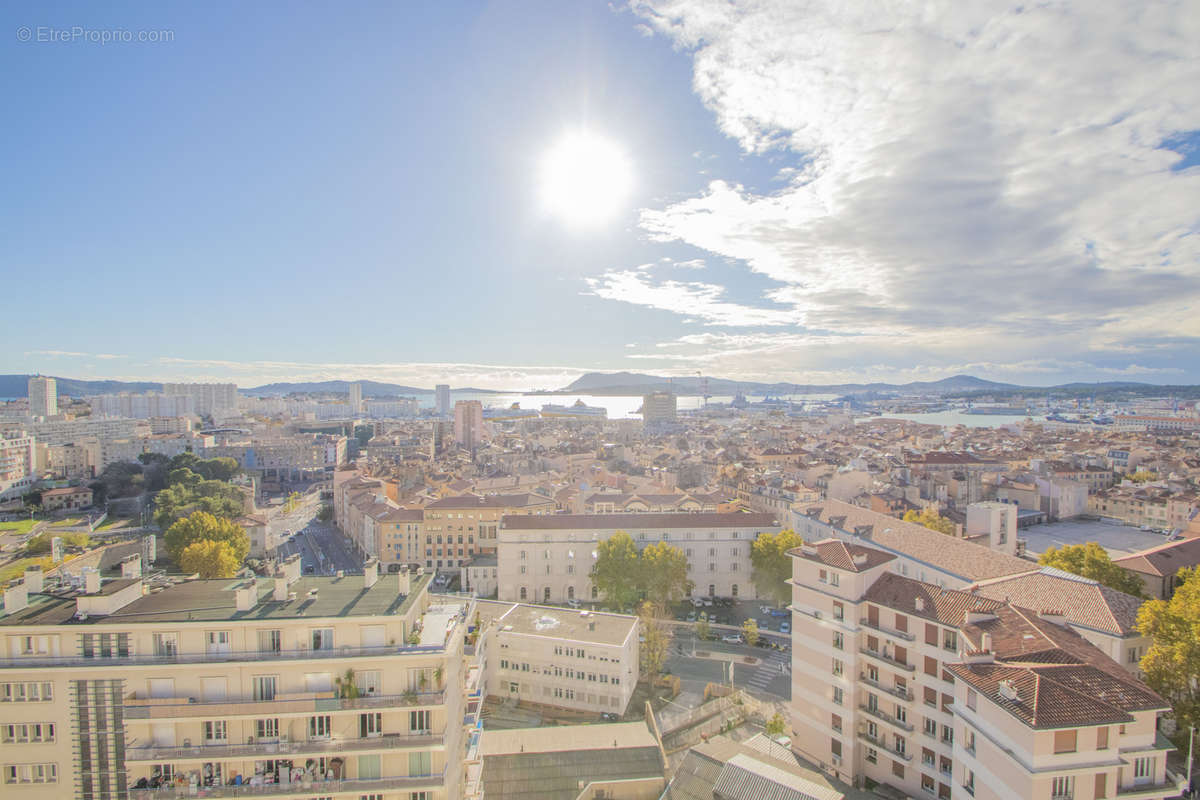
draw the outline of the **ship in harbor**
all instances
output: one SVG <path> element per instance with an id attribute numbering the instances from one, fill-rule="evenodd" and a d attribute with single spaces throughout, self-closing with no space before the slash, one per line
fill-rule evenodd
<path id="1" fill-rule="evenodd" d="M 539 412 L 533 409 L 522 409 L 517 401 L 510 406 L 505 408 L 490 407 L 483 410 L 483 418 L 490 421 L 530 419 L 539 417 Z"/>
<path id="2" fill-rule="evenodd" d="M 548 418 L 559 418 L 566 417 L 590 419 L 607 419 L 607 408 L 586 405 L 582 400 L 578 400 L 570 406 L 550 404 L 543 405 L 541 409 L 541 416 Z"/>

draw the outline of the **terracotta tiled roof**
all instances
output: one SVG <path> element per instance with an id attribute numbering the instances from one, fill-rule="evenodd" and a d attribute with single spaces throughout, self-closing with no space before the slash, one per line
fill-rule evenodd
<path id="1" fill-rule="evenodd" d="M 996 600 L 1009 601 L 1018 606 L 1041 610 L 1054 608 L 1062 611 L 1070 623 L 1119 636 L 1134 634 L 1138 612 L 1143 600 L 1085 578 L 1053 568 L 1044 567 L 1037 572 L 983 582 L 972 588 L 976 594 Z"/>
<path id="2" fill-rule="evenodd" d="M 833 568 L 857 572 L 864 571 L 893 560 L 896 556 L 879 550 L 846 543 L 836 539 L 828 539 L 789 550 L 790 556 L 825 564 Z"/>
<path id="3" fill-rule="evenodd" d="M 906 614 L 957 627 L 964 625 L 966 611 L 996 612 L 1004 603 L 980 597 L 969 592 L 943 589 L 935 585 L 919 581 L 892 573 L 886 573 L 878 578 L 864 596 L 865 600 Z M 918 611 L 918 599 L 923 607 Z"/>
<path id="4" fill-rule="evenodd" d="M 863 544 L 906 556 L 969 581 L 976 581 L 1033 571 L 1038 568 L 1034 563 L 990 549 L 982 545 L 930 530 L 922 526 L 836 500 L 828 500 L 805 508 L 803 513 L 852 536 L 859 536 Z"/>
<path id="5" fill-rule="evenodd" d="M 1165 544 L 1118 559 L 1114 559 L 1114 563 L 1130 571 L 1165 577 L 1175 574 L 1179 569 L 1200 564 L 1200 536 Z"/>
<path id="6" fill-rule="evenodd" d="M 686 513 L 665 512 L 661 513 L 626 513 L 563 515 L 505 515 L 501 520 L 503 528 L 511 530 L 558 530 L 581 529 L 649 529 L 658 528 L 677 529 L 726 528 L 759 528 L 764 530 L 780 527 L 775 515 L 759 513 L 718 513 L 714 512 Z"/>

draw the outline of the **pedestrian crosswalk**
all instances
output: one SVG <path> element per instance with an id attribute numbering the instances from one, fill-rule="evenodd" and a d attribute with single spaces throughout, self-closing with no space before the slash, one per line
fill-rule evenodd
<path id="1" fill-rule="evenodd" d="M 755 667 L 742 667 L 741 670 L 754 670 L 747 679 L 744 675 L 738 676 L 737 683 L 744 686 L 753 692 L 766 692 L 770 683 L 781 676 L 790 674 L 790 653 L 776 651 L 772 651 Z"/>

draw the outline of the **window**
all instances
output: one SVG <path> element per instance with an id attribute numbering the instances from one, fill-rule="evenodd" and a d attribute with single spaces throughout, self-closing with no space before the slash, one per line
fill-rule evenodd
<path id="1" fill-rule="evenodd" d="M 966 696 L 966 704 L 969 709 L 973 711 L 976 710 L 977 700 L 977 693 L 972 689 L 968 688 Z"/>
<path id="2" fill-rule="evenodd" d="M 837 714 L 831 714 L 831 729 L 837 732 L 842 732 L 842 717 Z"/>
<path id="3" fill-rule="evenodd" d="M 969 794 L 973 796 L 975 787 L 974 788 L 975 777 L 974 772 L 968 769 L 967 771 L 963 785 L 964 790 Z"/>
<path id="4" fill-rule="evenodd" d="M 836 587 L 840 585 L 840 578 L 838 572 L 830 572 L 830 580 L 829 582 L 831 586 Z"/>
<path id="5" fill-rule="evenodd" d="M 966 751 L 974 756 L 976 744 L 976 737 L 974 731 L 969 729 L 965 730 L 964 746 Z"/>
<path id="6" fill-rule="evenodd" d="M 20 743 L 30 743 L 53 742 L 55 738 L 55 723 L 16 723 L 0 726 L 0 741 L 7 744 Z"/>
<path id="7" fill-rule="evenodd" d="M 943 648 L 952 651 L 957 651 L 957 635 L 955 631 L 948 629 L 944 630 L 943 643 Z"/>
<path id="8" fill-rule="evenodd" d="M 1108 749 L 1109 745 L 1109 731 L 1108 727 L 1103 727 L 1098 729 L 1097 734 L 1097 750 L 1101 750 Z"/>
<path id="9" fill-rule="evenodd" d="M 840 602 L 836 601 L 833 604 L 833 619 L 840 621 L 844 620 L 844 604 Z"/>
<path id="10" fill-rule="evenodd" d="M 934 779 L 928 775 L 922 774 L 921 779 L 922 789 L 929 794 L 934 794 L 936 789 L 936 783 Z"/>
<path id="11" fill-rule="evenodd" d="M 1064 730 L 1062 731 L 1056 731 L 1054 735 L 1054 754 L 1076 752 L 1077 748 L 1077 730 Z"/>
<path id="12" fill-rule="evenodd" d="M 873 764 L 877 763 L 878 758 L 877 754 L 877 750 L 868 746 L 865 757 L 868 762 Z"/>
<path id="13" fill-rule="evenodd" d="M 279 735 L 279 722 L 277 718 L 264 718 L 255 721 L 256 740 L 277 739 Z"/>
<path id="14" fill-rule="evenodd" d="M 840 740 L 836 739 L 831 739 L 831 752 L 834 757 L 840 759 L 842 755 L 842 744 Z"/>
<path id="15" fill-rule="evenodd" d="M 1147 782 L 1153 779 L 1155 771 L 1155 758 L 1151 757 L 1141 757 L 1134 760 L 1134 777 L 1136 782 Z"/>
<path id="16" fill-rule="evenodd" d="M 924 671 L 926 675 L 936 677 L 938 673 L 937 670 L 937 663 L 936 659 L 926 656 L 924 659 Z"/>
<path id="17" fill-rule="evenodd" d="M 427 710 L 410 711 L 409 728 L 410 732 L 416 734 L 426 734 L 430 732 L 431 728 L 431 711 Z"/>
<path id="18" fill-rule="evenodd" d="M 49 682 L 17 682 L 0 684 L 0 702 L 45 702 L 53 700 L 53 685 Z"/>
<path id="19" fill-rule="evenodd" d="M 432 753 L 427 752 L 410 752 L 408 758 L 409 762 L 408 776 L 426 776 L 432 774 Z"/>
<path id="20" fill-rule="evenodd" d="M 903 779 L 905 774 L 905 769 L 903 763 L 896 761 L 892 761 L 892 771 L 894 776 L 900 779 Z"/>
<path id="21" fill-rule="evenodd" d="M 252 683 L 253 699 L 256 701 L 269 701 L 274 700 L 276 693 L 276 676 L 256 676 L 252 678 Z"/>
<path id="22" fill-rule="evenodd" d="M 172 632 L 170 633 L 156 633 L 152 636 L 154 656 L 174 657 L 177 653 L 177 641 L 176 634 Z"/>
<path id="23" fill-rule="evenodd" d="M 844 665 L 842 661 L 835 658 L 832 663 L 832 674 L 839 677 L 844 674 Z"/>
<path id="24" fill-rule="evenodd" d="M 333 628 L 323 628 L 321 629 L 313 629 L 311 632 L 311 649 L 315 651 L 322 650 L 333 650 Z"/>
<path id="25" fill-rule="evenodd" d="M 204 722 L 204 739 L 206 743 L 221 742 L 227 741 L 227 732 L 226 721 L 222 720 Z"/>
<path id="26" fill-rule="evenodd" d="M 359 715 L 359 738 L 373 738 L 382 735 L 382 714 L 379 712 L 368 712 Z"/>
<path id="27" fill-rule="evenodd" d="M 271 630 L 260 630 L 258 633 L 258 648 L 260 653 L 277 653 L 281 652 L 281 631 L 276 628 Z"/>
<path id="28" fill-rule="evenodd" d="M 937 722 L 933 718 L 927 717 L 924 720 L 924 733 L 928 736 L 936 738 L 937 732 Z"/>
<path id="29" fill-rule="evenodd" d="M 1061 776 L 1053 778 L 1051 796 L 1052 800 L 1073 800 L 1074 796 L 1074 776 Z"/>
<path id="30" fill-rule="evenodd" d="M 840 706 L 844 704 L 844 690 L 840 687 L 833 687 L 833 698 L 832 696 L 833 703 Z"/>
<path id="31" fill-rule="evenodd" d="M 328 715 L 310 716 L 308 727 L 309 739 L 326 739 L 330 737 L 331 733 L 331 717 Z"/>
<path id="32" fill-rule="evenodd" d="M 840 632 L 834 632 L 832 636 L 832 643 L 834 648 L 840 650 L 844 650 L 844 635 Z"/>
<path id="33" fill-rule="evenodd" d="M 25 783 L 51 783 L 57 781 L 57 763 L 38 763 L 34 764 L 6 765 L 4 769 L 4 782 L 10 784 Z"/>

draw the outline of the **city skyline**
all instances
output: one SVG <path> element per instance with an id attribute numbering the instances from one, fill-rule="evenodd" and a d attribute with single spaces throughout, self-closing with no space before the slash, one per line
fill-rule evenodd
<path id="1" fill-rule="evenodd" d="M 1200 21 L 1186 6 L 1091 3 L 1002 10 L 964 3 L 872 11 L 766 2 L 751 8 L 682 0 L 668 3 L 441 6 L 414 12 L 366 2 L 331 17 L 314 10 L 118 6 L 99 13 L 85 4 L 2 12 L 11 32 L 0 54 L 16 116 L 1 137 L 16 159 L 0 225 L 11 294 L 43 299 L 9 309 L 3 372 L 137 380 L 233 381 L 241 385 L 337 378 L 514 390 L 561 387 L 587 371 L 622 371 L 808 383 L 934 380 L 958 374 L 1027 385 L 1116 380 L 1200 384 L 1200 254 L 1194 198 L 1200 195 L 1200 67 L 1192 52 Z M 161 42 L 44 42 L 42 33 L 76 26 L 172 32 Z M 50 303 L 68 312 L 43 325 Z M 605 195 L 584 204 L 581 185 Z"/>

